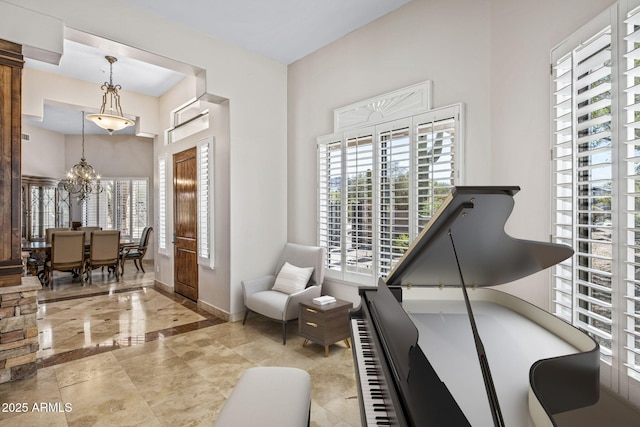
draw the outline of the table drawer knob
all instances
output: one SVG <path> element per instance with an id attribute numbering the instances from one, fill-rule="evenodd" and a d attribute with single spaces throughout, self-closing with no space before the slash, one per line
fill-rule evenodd
<path id="1" fill-rule="evenodd" d="M 306 322 L 307 325 L 312 327 L 317 328 L 318 326 L 318 324 L 313 322 Z"/>
<path id="2" fill-rule="evenodd" d="M 318 311 L 314 309 L 310 308 L 307 307 L 306 310 L 311 313 L 318 313 Z"/>

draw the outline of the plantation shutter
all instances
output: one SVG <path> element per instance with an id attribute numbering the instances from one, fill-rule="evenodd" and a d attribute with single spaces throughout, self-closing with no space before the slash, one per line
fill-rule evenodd
<path id="1" fill-rule="evenodd" d="M 212 146 L 207 138 L 205 141 L 199 144 L 197 153 L 198 173 L 198 260 L 201 265 L 213 267 L 211 253 L 210 222 L 211 210 L 213 199 L 211 192 L 212 186 L 211 181 L 212 177 L 213 159 L 213 155 Z"/>
<path id="2" fill-rule="evenodd" d="M 107 218 L 110 223 L 115 217 L 114 226 L 107 228 L 111 229 L 119 229 L 122 235 L 130 237 L 132 236 L 131 225 L 132 207 L 131 180 L 119 180 L 116 187 L 117 189 L 115 199 L 116 206 L 115 215 Z"/>
<path id="3" fill-rule="evenodd" d="M 105 229 L 113 229 L 113 211 L 114 207 L 112 202 L 115 191 L 115 182 L 111 179 L 102 179 L 101 184 L 105 190 L 98 194 L 92 193 L 83 203 L 83 226 L 98 227 Z"/>
<path id="4" fill-rule="evenodd" d="M 446 198 L 455 184 L 461 183 L 462 154 L 460 133 L 462 110 L 461 104 L 431 110 L 425 113 L 317 138 L 318 158 L 318 244 L 326 250 L 326 269 L 337 278 L 358 283 L 374 283 L 381 277 L 386 277 L 424 226 Z"/>
<path id="5" fill-rule="evenodd" d="M 318 138 L 318 169 L 319 173 L 318 184 L 318 197 L 319 203 L 318 212 L 319 222 L 318 237 L 319 245 L 325 249 L 325 268 L 340 271 L 342 267 L 341 243 L 342 235 L 342 225 L 341 221 L 343 196 L 342 187 L 342 140 L 338 136 L 330 135 L 325 137 Z"/>
<path id="6" fill-rule="evenodd" d="M 131 179 L 131 214 L 130 218 L 131 226 L 131 238 L 137 240 L 141 237 L 143 229 L 147 226 L 148 218 L 148 180 L 146 179 Z"/>
<path id="7" fill-rule="evenodd" d="M 98 226 L 106 230 L 115 229 L 120 230 L 123 238 L 139 239 L 143 229 L 148 224 L 148 192 L 149 184 L 147 178 L 135 178 L 133 179 L 102 179 L 104 191 L 98 194 L 92 194 L 83 204 L 82 210 L 83 226 Z"/>
<path id="8" fill-rule="evenodd" d="M 158 234 L 157 232 L 158 240 L 158 248 L 161 253 L 166 253 L 167 248 L 166 231 L 166 195 L 167 187 L 166 189 L 167 182 L 166 169 L 167 157 L 165 153 L 158 158 L 158 189 L 159 187 L 158 196 Z"/>
<path id="9" fill-rule="evenodd" d="M 444 109 L 439 112 L 421 115 L 414 118 L 414 125 L 416 133 L 416 154 L 415 159 L 416 179 L 414 232 L 416 236 L 428 222 L 447 197 L 456 183 L 457 163 L 457 133 L 456 129 L 458 109 Z"/>
<path id="10" fill-rule="evenodd" d="M 387 125 L 378 127 L 378 179 L 379 203 L 377 203 L 378 215 L 378 271 L 381 276 L 385 277 L 404 253 L 411 240 L 410 221 L 411 159 L 411 120 L 405 120 L 400 122 L 393 122 Z"/>
<path id="11" fill-rule="evenodd" d="M 625 354 L 623 360 L 628 375 L 636 380 L 640 380 L 640 12 L 636 9 L 628 13 L 625 22 L 625 53 L 626 63 L 624 67 L 626 102 L 626 144 L 625 148 L 626 180 L 626 228 L 625 285 L 622 291 L 624 295 L 624 350 Z"/>
<path id="12" fill-rule="evenodd" d="M 574 54 L 574 107 L 576 111 L 577 123 L 575 130 L 576 181 L 575 190 L 576 211 L 575 244 L 575 281 L 578 287 L 576 295 L 575 318 L 576 325 L 589 333 L 600 343 L 602 354 L 609 363 L 612 352 L 612 299 L 613 249 L 612 198 L 613 192 L 611 126 L 611 30 L 608 26 L 604 31 L 576 50 Z"/>
<path id="13" fill-rule="evenodd" d="M 612 279 L 616 271 L 613 259 L 615 228 L 613 214 L 615 189 L 613 170 L 611 68 L 611 26 L 605 26 L 565 55 L 559 55 L 552 62 L 554 91 L 553 98 L 554 135 L 553 139 L 554 209 L 553 241 L 573 246 L 575 253 L 573 257 L 554 267 L 553 282 L 554 313 L 589 333 L 599 343 L 603 360 L 612 363 Z"/>
<path id="14" fill-rule="evenodd" d="M 574 181 L 573 176 L 573 100 L 572 96 L 573 60 L 572 55 L 568 54 L 557 60 L 553 67 L 554 78 L 553 83 L 553 106 L 554 130 L 552 155 L 553 159 L 553 185 L 554 211 L 552 239 L 555 243 L 565 244 L 573 247 L 573 211 L 574 207 L 573 192 Z M 552 282 L 553 292 L 554 314 L 572 324 L 573 319 L 573 256 L 554 267 Z"/>
<path id="15" fill-rule="evenodd" d="M 374 164 L 374 129 L 364 129 L 345 136 L 345 149 L 346 207 L 346 230 L 344 246 L 345 252 L 345 269 L 351 273 L 372 275 L 372 268 L 374 243 L 373 239 L 374 223 L 374 181 L 375 177 Z"/>

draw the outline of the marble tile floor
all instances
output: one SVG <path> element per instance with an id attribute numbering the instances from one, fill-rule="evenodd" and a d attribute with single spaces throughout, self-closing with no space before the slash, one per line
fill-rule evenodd
<path id="1" fill-rule="evenodd" d="M 39 370 L 34 378 L 0 385 L 0 426 L 124 426 L 128 425 L 157 426 L 211 426 L 242 372 L 251 366 L 294 366 L 308 371 L 312 381 L 311 426 L 359 426 L 360 422 L 355 376 L 351 351 L 342 343 L 330 346 L 330 356 L 325 358 L 323 347 L 312 344 L 302 347 L 303 339 L 297 336 L 295 324 L 290 325 L 286 346 L 281 344 L 281 325 L 259 317 L 250 317 L 246 324 L 225 322 L 199 309 L 189 300 L 154 287 L 153 273 L 142 274 L 131 268 L 119 283 L 111 276 L 94 271 L 93 285 L 82 288 L 67 277 L 57 277 L 53 289 L 44 288 L 39 297 L 40 350 L 38 354 Z"/>

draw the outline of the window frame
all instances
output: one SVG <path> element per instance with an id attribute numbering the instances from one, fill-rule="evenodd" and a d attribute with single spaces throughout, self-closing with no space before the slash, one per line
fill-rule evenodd
<path id="1" fill-rule="evenodd" d="M 100 179 L 105 189 L 103 192 L 94 195 L 82 202 L 82 211 L 83 225 L 88 226 L 98 226 L 107 229 L 122 229 L 117 225 L 123 214 L 119 206 L 121 201 L 119 196 L 121 184 L 129 183 L 129 194 L 133 194 L 133 183 L 143 183 L 145 187 L 144 208 L 146 217 L 143 221 L 146 227 L 149 223 L 149 206 L 150 198 L 149 177 L 122 177 L 114 178 L 108 177 Z M 143 230 L 144 226 L 134 226 L 133 221 L 133 213 L 138 210 L 133 206 L 133 200 L 130 196 L 127 201 L 126 214 L 126 221 L 131 233 L 120 234 L 122 238 L 139 239 Z M 109 189 L 111 185 L 113 197 L 111 201 L 112 207 L 101 208 L 100 203 L 108 203 L 107 196 Z M 98 205 L 95 215 L 88 211 L 88 203 L 93 203 L 97 200 Z M 115 224 L 109 224 L 106 222 L 109 217 L 115 220 Z"/>
<path id="2" fill-rule="evenodd" d="M 408 214 L 409 242 L 417 236 L 420 230 L 417 219 L 418 207 L 418 190 L 416 186 L 418 170 L 416 150 L 418 142 L 416 129 L 418 125 L 453 119 L 454 138 L 452 148 L 455 152 L 455 166 L 452 179 L 453 185 L 462 185 L 464 181 L 464 163 L 463 104 L 456 104 L 434 109 L 426 112 L 388 121 L 382 120 L 376 124 L 317 137 L 318 159 L 318 192 L 317 196 L 318 208 L 317 245 L 326 246 L 325 274 L 327 278 L 357 284 L 376 285 L 382 268 L 380 228 L 382 214 L 379 210 L 381 195 L 381 162 L 381 134 L 408 128 L 407 136 L 409 140 L 409 163 Z M 366 253 L 366 248 L 353 260 L 349 261 L 355 268 L 349 268 L 347 253 L 349 245 L 346 240 L 353 234 L 347 222 L 349 207 L 349 193 L 348 188 L 349 174 L 347 168 L 349 161 L 347 150 L 347 141 L 368 135 L 372 136 L 371 193 L 371 213 L 372 245 L 371 254 Z M 334 196 L 340 198 L 340 219 L 329 224 L 330 209 L 329 202 L 332 196 L 327 194 L 329 184 L 335 189 L 338 181 L 340 182 L 340 194 Z M 332 147 L 336 156 L 340 158 L 339 167 L 329 166 L 330 162 L 326 156 L 328 147 Z M 339 175 L 328 178 L 322 174 L 328 171 L 326 167 L 332 167 L 334 172 L 339 171 Z M 339 262 L 335 247 L 328 246 L 331 242 L 335 243 L 339 238 Z M 330 235 L 331 227 L 337 234 Z M 392 267 L 386 267 L 385 273 L 389 271 Z M 372 268 L 366 268 L 367 263 L 371 264 Z M 364 260 L 360 266 L 360 259 Z"/>
<path id="3" fill-rule="evenodd" d="M 633 167 L 640 165 L 640 138 L 634 136 L 634 130 L 640 128 L 635 122 L 631 97 L 635 94 L 640 101 L 640 90 L 634 88 L 640 81 L 640 73 L 634 74 L 633 56 L 626 50 L 640 48 L 640 0 L 621 0 L 597 16 L 552 50 L 550 55 L 551 71 L 550 87 L 551 159 L 551 228 L 552 241 L 571 245 L 576 252 L 574 256 L 552 268 L 550 284 L 550 310 L 557 316 L 590 334 L 597 340 L 605 340 L 605 347 L 601 346 L 601 384 L 635 404 L 640 405 L 640 324 L 638 312 L 632 308 L 640 302 L 639 295 L 633 296 L 633 286 L 640 290 L 640 277 L 636 278 L 636 236 L 640 236 L 640 227 L 634 224 L 634 218 L 640 214 L 638 206 L 640 175 Z M 587 72 L 580 70 L 590 66 L 598 61 L 610 66 L 610 107 L 600 103 L 602 98 L 592 96 L 605 77 L 594 68 Z M 607 192 L 595 192 L 597 184 L 603 191 L 607 173 L 609 174 L 611 199 L 608 209 L 589 204 L 596 198 L 603 199 Z M 611 45 L 601 46 L 597 44 L 608 28 Z M 606 125 L 610 132 L 610 144 L 599 145 L 603 137 Z M 588 87 L 581 83 L 581 79 L 592 74 Z M 587 184 L 591 190 L 586 194 L 580 194 L 579 190 Z M 596 59 L 596 55 L 604 56 L 610 52 L 610 59 Z M 604 283 L 600 278 L 606 278 L 610 283 L 609 288 Z M 609 168 L 609 172 L 599 173 L 594 171 Z M 581 52 L 589 50 L 589 55 L 580 57 Z M 610 337 L 602 325 L 610 327 Z M 635 366 L 629 362 L 635 353 Z M 640 64 L 640 55 L 636 54 L 636 64 Z M 609 107 L 610 119 L 604 115 Z M 580 203 L 589 198 L 588 204 Z M 590 234 L 598 232 L 600 237 Z"/>

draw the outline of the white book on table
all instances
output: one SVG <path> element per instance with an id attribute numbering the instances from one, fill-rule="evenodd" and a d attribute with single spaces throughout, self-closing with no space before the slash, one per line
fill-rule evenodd
<path id="1" fill-rule="evenodd" d="M 313 303 L 320 305 L 322 305 L 336 302 L 336 298 L 328 295 L 317 297 L 312 299 Z"/>

